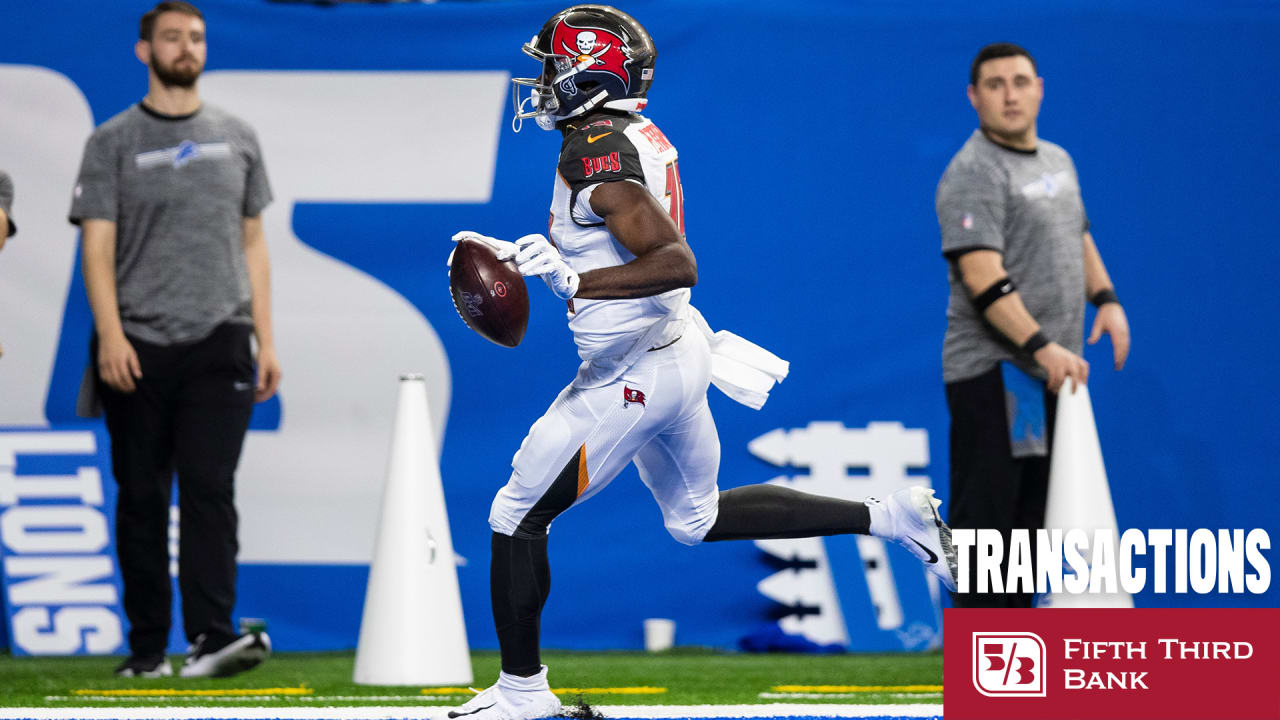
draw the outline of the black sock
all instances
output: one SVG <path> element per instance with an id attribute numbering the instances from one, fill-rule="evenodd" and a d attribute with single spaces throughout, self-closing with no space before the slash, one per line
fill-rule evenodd
<path id="1" fill-rule="evenodd" d="M 869 534 L 870 516 L 867 506 L 861 502 L 853 502 L 812 494 L 774 485 L 758 484 L 722 491 L 719 496 L 719 509 L 717 521 L 703 540 L 708 541 L 751 539 L 797 538 L 843 534 Z"/>
<path id="2" fill-rule="evenodd" d="M 540 625 L 540 614 L 550 591 L 550 577 L 546 534 L 537 539 L 520 539 L 494 532 L 491 545 L 491 603 L 501 651 L 502 671 L 512 675 L 527 677 L 537 674 L 541 669 L 539 645 Z"/>

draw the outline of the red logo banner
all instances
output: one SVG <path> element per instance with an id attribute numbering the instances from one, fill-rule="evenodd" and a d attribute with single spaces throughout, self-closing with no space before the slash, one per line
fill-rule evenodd
<path id="1" fill-rule="evenodd" d="M 1068 720 L 1113 718 L 1127 720 L 1280 720 L 1280 609 L 949 609 L 945 611 L 944 634 L 945 717 L 949 720 Z"/>
<path id="2" fill-rule="evenodd" d="M 588 62 L 586 70 L 608 72 L 617 76 L 627 90 L 630 91 L 630 75 L 626 66 L 629 61 L 626 44 L 620 37 L 605 29 L 593 27 L 575 27 L 562 20 L 554 29 L 552 41 L 552 53 L 573 58 L 575 63 Z"/>

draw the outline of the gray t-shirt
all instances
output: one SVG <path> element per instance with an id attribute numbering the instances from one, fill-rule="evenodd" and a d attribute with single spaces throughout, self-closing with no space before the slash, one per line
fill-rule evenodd
<path id="1" fill-rule="evenodd" d="M 160 115 L 138 103 L 107 121 L 92 134 L 86 145 L 69 216 L 73 224 L 85 219 L 102 219 L 116 222 L 116 278 L 118 303 L 125 333 L 147 342 L 166 345 L 201 340 L 223 322 L 251 323 L 250 287 L 243 246 L 243 218 L 258 216 L 272 198 L 256 134 L 247 123 L 208 103 L 191 115 L 176 117 Z"/>
<path id="2" fill-rule="evenodd" d="M 1003 264 L 1031 315 L 1035 318 L 1047 338 L 1078 354 L 1082 351 L 1085 290 L 1082 237 L 1088 226 L 1076 171 L 1069 154 L 1059 146 L 1040 139 L 1035 151 L 1019 151 L 995 144 L 977 130 L 949 163 L 936 191 L 936 206 L 944 256 L 951 260 L 971 249 L 991 249 L 1003 253 Z M 978 314 L 953 265 L 949 263 L 950 297 L 947 312 L 948 325 L 943 346 L 943 378 L 948 383 L 972 378 L 991 369 L 998 361 L 1009 360 L 1038 377 L 1046 377 L 1041 368 Z"/>
<path id="3" fill-rule="evenodd" d="M 9 175 L 4 171 L 0 169 L 0 207 L 8 221 L 6 227 L 0 229 L 0 237 L 7 237 L 16 233 L 16 223 L 14 223 L 11 210 L 14 197 L 14 185 Z"/>

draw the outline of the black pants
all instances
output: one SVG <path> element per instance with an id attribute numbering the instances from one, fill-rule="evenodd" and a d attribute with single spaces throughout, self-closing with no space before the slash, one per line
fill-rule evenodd
<path id="1" fill-rule="evenodd" d="M 1007 578 L 1011 531 L 1015 528 L 1031 528 L 1034 549 L 1034 530 L 1044 526 L 1049 472 L 1049 456 L 1017 459 L 1012 456 L 1002 372 L 998 365 L 990 371 L 974 378 L 946 384 L 946 397 L 951 417 L 950 444 L 951 459 L 948 522 L 952 528 L 990 528 L 1000 530 L 1004 539 L 1003 577 Z M 955 607 L 1031 607 L 1032 593 L 980 594 L 972 592 L 954 595 Z M 1046 430 L 1051 454 L 1056 396 L 1045 390 Z M 974 590 L 976 574 L 972 554 L 969 563 L 969 588 Z"/>
<path id="2" fill-rule="evenodd" d="M 167 645 L 172 605 L 168 542 L 169 512 L 174 471 L 178 477 L 180 522 L 179 577 L 185 633 L 190 642 L 203 633 L 215 648 L 236 636 L 231 617 L 235 596 L 238 517 L 234 505 L 233 479 L 253 406 L 254 370 L 248 325 L 227 323 L 217 328 L 208 338 L 188 344 L 161 347 L 130 337 L 143 373 L 134 393 L 117 393 L 97 378 L 111 441 L 112 468 L 119 488 L 117 504 L 117 547 L 123 583 L 123 605 L 130 624 L 129 640 L 132 653 L 141 656 L 161 654 Z M 97 359 L 97 337 L 91 342 L 91 356 Z"/>

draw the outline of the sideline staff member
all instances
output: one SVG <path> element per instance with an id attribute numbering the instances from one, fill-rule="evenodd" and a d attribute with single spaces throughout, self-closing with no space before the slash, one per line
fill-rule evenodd
<path id="1" fill-rule="evenodd" d="M 11 209 L 14 196 L 14 186 L 8 174 L 0 169 L 0 251 L 4 248 L 7 238 L 15 234 L 17 229 L 11 217 Z M 3 348 L 0 346 L 0 357 L 3 357 Z"/>
<path id="2" fill-rule="evenodd" d="M 7 238 L 16 234 L 17 228 L 12 219 L 11 210 L 14 197 L 14 184 L 6 171 L 0 169 L 0 250 L 5 246 Z"/>
<path id="3" fill-rule="evenodd" d="M 149 90 L 143 101 L 110 119 L 93 133 L 86 146 L 69 218 L 82 225 L 83 269 L 96 332 L 91 349 L 111 443 L 113 471 L 118 484 L 117 539 L 131 654 L 117 669 L 117 675 L 155 677 L 172 674 L 164 655 L 172 615 L 167 532 L 173 472 L 178 476 L 180 521 L 179 577 L 185 632 L 192 646 L 180 673 L 184 676 L 226 676 L 255 666 L 271 649 L 265 633 L 236 634 L 231 621 L 235 592 L 238 519 L 233 500 L 234 474 L 254 403 L 272 396 L 282 375 L 274 348 L 269 301 L 269 263 L 260 214 L 272 198 L 254 130 L 243 121 L 200 101 L 196 85 L 206 58 L 205 27 L 201 11 L 186 2 L 162 2 L 142 17 L 135 55 L 149 67 Z M 257 381 L 249 335 L 257 339 Z"/>
<path id="4" fill-rule="evenodd" d="M 951 419 L 951 496 L 948 523 L 954 528 L 998 528 L 1005 535 L 1005 570 L 1012 528 L 1041 528 L 1044 522 L 1055 395 L 1066 381 L 1086 383 L 1090 367 L 1081 356 L 1085 298 L 1099 307 L 1089 340 L 1094 344 L 1104 332 L 1112 335 L 1115 369 L 1121 369 L 1129 351 L 1129 325 L 1089 230 L 1075 167 L 1065 149 L 1037 137 L 1036 124 L 1044 84 L 1029 53 L 1017 45 L 1003 43 L 985 46 L 972 62 L 968 95 L 981 124 L 951 161 L 937 188 L 936 205 L 944 256 L 949 262 L 950 297 L 943 353 L 943 373 Z M 967 594 L 954 596 L 957 607 L 1025 607 L 1031 605 L 1031 594 Z"/>

